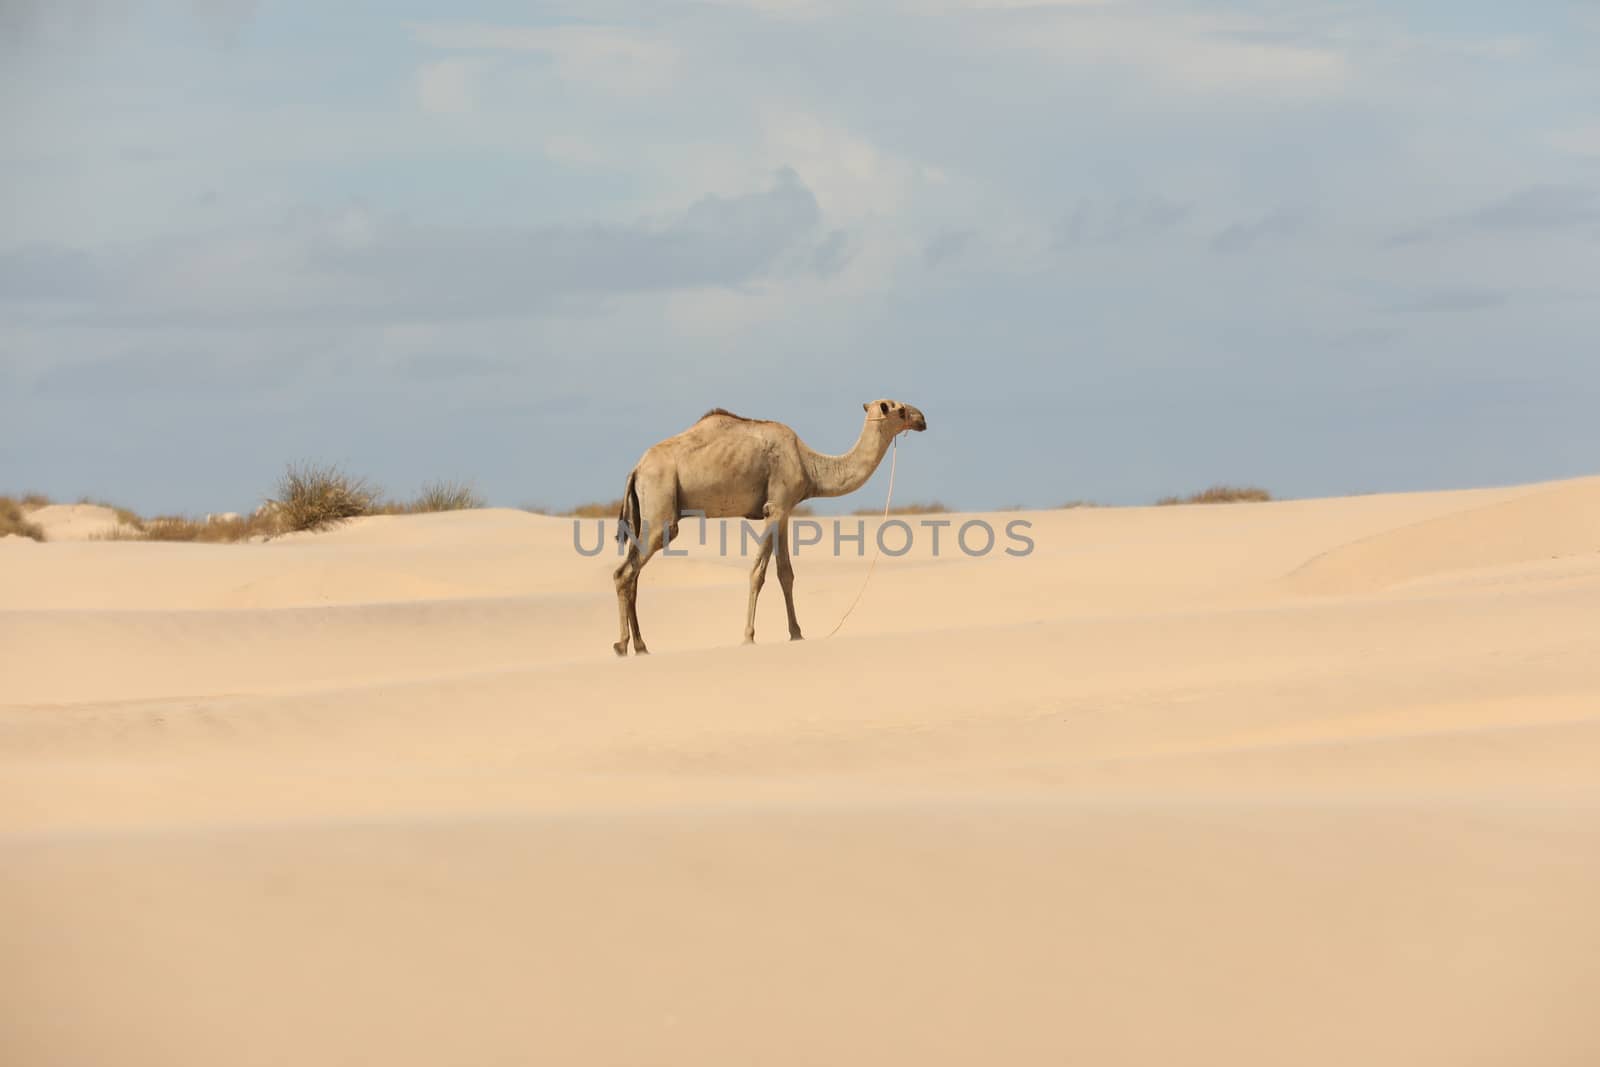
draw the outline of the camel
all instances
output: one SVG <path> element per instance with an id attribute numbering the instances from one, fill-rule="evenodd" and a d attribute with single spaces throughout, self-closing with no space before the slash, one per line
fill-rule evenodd
<path id="1" fill-rule="evenodd" d="M 628 476 L 620 512 L 618 540 L 629 543 L 625 558 L 613 573 L 619 603 L 620 639 L 612 646 L 619 657 L 627 655 L 630 633 L 634 654 L 646 654 L 636 610 L 639 573 L 655 553 L 677 536 L 680 517 L 686 512 L 703 512 L 706 518 L 740 518 L 767 521 L 751 573 L 744 644 L 754 643 L 757 602 L 771 555 L 777 554 L 779 579 L 784 594 L 791 640 L 802 640 L 793 597 L 793 573 L 788 544 L 788 519 L 802 500 L 841 496 L 856 490 L 870 478 L 896 436 L 908 430 L 925 431 L 927 421 L 919 409 L 886 398 L 863 403 L 866 418 L 854 447 L 844 455 L 826 455 L 810 449 L 789 426 L 779 422 L 746 418 L 716 407 L 689 428 L 650 447 Z"/>

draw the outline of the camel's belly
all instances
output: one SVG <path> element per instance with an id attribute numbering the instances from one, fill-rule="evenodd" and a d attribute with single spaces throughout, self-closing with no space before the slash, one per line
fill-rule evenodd
<path id="1" fill-rule="evenodd" d="M 680 513 L 703 511 L 708 518 L 723 518 L 738 517 L 761 518 L 766 500 L 765 489 L 758 492 L 718 490 L 706 488 L 680 487 L 679 504 Z"/>

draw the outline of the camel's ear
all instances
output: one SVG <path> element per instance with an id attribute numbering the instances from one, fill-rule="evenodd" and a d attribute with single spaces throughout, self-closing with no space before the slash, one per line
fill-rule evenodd
<path id="1" fill-rule="evenodd" d="M 881 415 L 888 416 L 890 412 L 890 408 L 887 401 L 882 401 L 880 404 Z"/>
<path id="2" fill-rule="evenodd" d="M 870 411 L 870 402 L 863 402 L 862 407 L 864 412 Z"/>

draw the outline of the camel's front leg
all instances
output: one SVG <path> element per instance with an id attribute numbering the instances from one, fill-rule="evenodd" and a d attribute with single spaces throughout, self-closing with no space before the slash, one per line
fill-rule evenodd
<path id="1" fill-rule="evenodd" d="M 758 597 L 765 580 L 766 572 L 780 525 L 770 519 L 768 527 L 761 541 L 759 550 L 750 577 L 750 586 L 744 644 L 754 644 L 755 632 L 755 621 Z"/>
<path id="2" fill-rule="evenodd" d="M 793 593 L 793 583 L 794 575 L 789 551 L 787 523 L 783 523 L 778 529 L 776 546 L 778 574 L 785 601 L 788 619 L 789 632 L 791 640 L 802 640 L 803 636 L 797 618 Z"/>

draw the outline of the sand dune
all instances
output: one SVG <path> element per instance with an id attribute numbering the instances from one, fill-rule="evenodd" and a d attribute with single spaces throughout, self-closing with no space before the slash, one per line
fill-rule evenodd
<path id="1" fill-rule="evenodd" d="M 883 558 L 843 632 L 824 640 L 867 574 L 867 557 L 802 551 L 795 564 L 805 643 L 787 643 L 780 590 L 769 581 L 753 648 L 739 647 L 748 563 L 686 540 L 689 556 L 650 564 L 639 607 L 653 656 L 615 660 L 614 552 L 579 557 L 570 521 L 503 510 L 357 520 L 336 531 L 244 545 L 71 542 L 57 529 L 87 530 L 95 515 L 60 517 L 49 544 L 0 544 L 0 995 L 0 1061 L 31 1064 L 636 1063 L 683 1064 L 1590 1064 L 1598 1061 L 1600 814 L 1600 478 L 1494 489 L 1207 507 L 1096 509 L 976 516 L 1030 522 L 1031 555 L 972 558 L 919 537 L 904 558 Z"/>
<path id="2" fill-rule="evenodd" d="M 114 509 L 102 505 L 79 504 L 75 505 L 48 505 L 29 512 L 28 519 L 40 527 L 49 541 L 86 541 L 113 532 L 119 526 L 119 519 Z"/>

